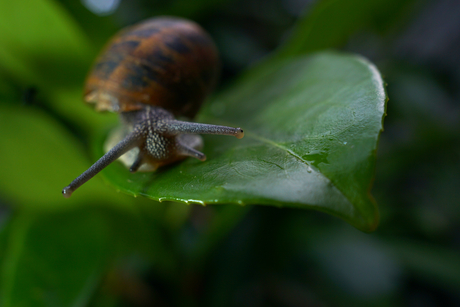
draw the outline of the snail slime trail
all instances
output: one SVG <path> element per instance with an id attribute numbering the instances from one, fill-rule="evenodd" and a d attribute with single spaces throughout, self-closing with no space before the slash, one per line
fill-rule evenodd
<path id="1" fill-rule="evenodd" d="M 193 118 L 201 107 L 203 101 L 214 88 L 220 72 L 220 64 L 216 47 L 208 34 L 194 22 L 179 18 L 161 17 L 148 20 L 122 30 L 110 40 L 96 60 L 86 80 L 84 99 L 98 111 L 112 111 L 120 114 L 123 132 L 122 137 L 117 144 L 89 168 L 62 190 L 62 194 L 68 198 L 75 190 L 121 156 L 131 150 L 139 150 L 129 163 L 129 171 L 153 171 L 162 166 L 190 157 L 204 161 L 207 157 L 199 151 L 203 142 L 199 134 L 213 134 L 234 136 L 241 139 L 244 135 L 243 129 L 239 128 L 205 124 L 176 120 L 176 117 Z"/>

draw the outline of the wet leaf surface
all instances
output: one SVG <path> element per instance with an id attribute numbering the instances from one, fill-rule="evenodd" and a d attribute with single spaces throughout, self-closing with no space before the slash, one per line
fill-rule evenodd
<path id="1" fill-rule="evenodd" d="M 170 200 L 188 203 L 213 204 L 233 203 L 242 205 L 259 204 L 316 209 L 342 218 L 358 228 L 367 231 L 374 230 L 378 222 L 378 210 L 369 193 L 374 172 L 375 152 L 385 110 L 386 97 L 380 75 L 374 66 L 364 59 L 356 56 L 336 53 L 321 53 L 280 62 L 248 74 L 232 87 L 217 97 L 201 111 L 198 121 L 242 127 L 246 135 L 244 139 L 219 136 L 206 136 L 204 151 L 208 158 L 206 162 L 190 159 L 152 173 L 131 174 L 119 163 L 115 163 L 103 171 L 104 177 L 119 189 L 133 195 L 143 195 L 156 200 Z M 95 157 L 102 155 L 102 136 L 95 143 Z"/>

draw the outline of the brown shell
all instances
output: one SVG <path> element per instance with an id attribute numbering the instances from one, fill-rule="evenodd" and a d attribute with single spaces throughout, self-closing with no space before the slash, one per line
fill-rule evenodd
<path id="1" fill-rule="evenodd" d="M 89 103 L 94 103 L 97 110 L 103 110 L 123 112 L 141 109 L 144 104 L 159 106 L 171 112 L 176 116 L 180 115 L 192 118 L 198 111 L 204 99 L 213 88 L 217 80 L 220 69 L 220 65 L 216 48 L 210 37 L 203 29 L 193 22 L 178 18 L 163 17 L 150 19 L 121 31 L 111 39 L 97 59 L 87 79 L 85 89 L 85 100 Z"/>

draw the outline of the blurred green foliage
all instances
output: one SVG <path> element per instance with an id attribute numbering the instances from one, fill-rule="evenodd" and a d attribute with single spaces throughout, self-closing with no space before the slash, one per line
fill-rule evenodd
<path id="1" fill-rule="evenodd" d="M 460 5 L 454 1 L 297 1 L 293 0 L 197 1 L 122 1 L 113 14 L 104 17 L 96 16 L 79 1 L 23 0 L 20 6 L 11 1 L 0 1 L 0 129 L 6 132 L 0 139 L 1 166 L 0 181 L 0 298 L 2 306 L 418 306 L 460 306 L 460 189 L 460 63 L 458 59 L 460 52 Z M 86 72 L 102 44 L 122 26 L 159 14 L 178 15 L 196 20 L 212 34 L 221 50 L 224 67 L 222 87 L 228 87 L 236 75 L 254 66 L 243 78 L 249 78 L 270 63 L 270 58 L 287 57 L 328 48 L 340 49 L 364 55 L 374 62 L 384 74 L 390 99 L 384 132 L 381 136 L 373 194 L 380 205 L 381 225 L 374 234 L 363 234 L 339 220 L 316 212 L 285 208 L 224 206 L 206 207 L 165 202 L 159 203 L 118 193 L 95 177 L 79 194 L 79 198 L 67 200 L 57 193 L 67 181 L 68 174 L 77 174 L 86 168 L 91 160 L 87 151 L 94 132 L 116 123 L 116 116 L 98 114 L 81 103 L 81 87 Z M 49 33 L 47 39 L 33 33 Z"/>

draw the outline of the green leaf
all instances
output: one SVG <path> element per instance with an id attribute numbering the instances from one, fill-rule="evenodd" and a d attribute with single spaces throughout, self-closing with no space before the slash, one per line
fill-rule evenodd
<path id="1" fill-rule="evenodd" d="M 0 1 L 0 42 L 0 67 L 7 71 L 15 78 L 31 85 L 55 88 L 59 86 L 66 86 L 80 83 L 86 72 L 87 67 L 92 60 L 94 53 L 84 35 L 66 12 L 52 0 L 25 0 L 21 1 Z"/>
<path id="2" fill-rule="evenodd" d="M 61 209 L 96 201 L 127 208 L 132 204 L 133 198 L 116 195 L 113 190 L 109 189 L 98 179 L 91 181 L 78 197 L 66 199 L 61 195 L 61 191 L 71 180 L 89 167 L 89 163 L 82 148 L 78 146 L 77 140 L 60 124 L 40 110 L 26 107 L 19 107 L 19 102 L 15 102 L 15 106 L 0 105 L 0 130 L 2 134 L 0 141 L 0 193 L 4 199 L 14 204 L 35 209 Z"/>
<path id="3" fill-rule="evenodd" d="M 112 35 L 116 33 L 119 29 L 120 20 L 119 20 L 112 15 L 108 16 L 101 16 L 97 15 L 84 6 L 83 1 L 67 0 L 56 0 L 73 18 L 78 24 L 78 25 L 85 34 L 91 41 L 92 46 L 94 46 L 96 50 L 102 49 L 103 46 Z M 136 15 L 137 18 L 140 17 Z"/>
<path id="4" fill-rule="evenodd" d="M 104 266 L 104 261 L 107 257 L 107 245 L 110 241 L 107 224 L 100 220 L 101 216 L 76 214 L 61 216 L 59 222 L 50 217 L 40 218 L 30 214 L 19 216 L 12 224 L 8 239 L 9 244 L 1 270 L 2 294 L 2 306 L 84 306 L 84 302 L 88 300 L 97 283 Z"/>
<path id="5" fill-rule="evenodd" d="M 16 85 L 17 89 L 35 88 L 42 102 L 57 112 L 57 114 L 76 126 L 88 132 L 105 125 L 113 119 L 108 116 L 102 116 L 83 104 L 82 97 L 84 79 L 91 63 L 95 59 L 96 52 L 79 26 L 59 4 L 52 0 L 26 0 L 22 1 L 0 1 L 0 8 L 0 69 L 1 73 Z M 0 84 L 0 93 L 9 90 Z"/>
<path id="6" fill-rule="evenodd" d="M 153 254 L 158 265 L 163 268 L 173 259 L 170 254 L 166 255 L 157 228 L 146 223 L 145 217 L 139 214 L 128 214 L 124 211 L 98 207 L 94 205 L 90 208 L 74 208 L 66 212 L 40 213 L 21 210 L 8 226 L 8 232 L 3 234 L 6 238 L 5 254 L 0 268 L 1 296 L 1 305 L 5 307 L 38 306 L 86 306 L 109 266 L 117 257 L 145 252 Z"/>
<path id="7" fill-rule="evenodd" d="M 343 46 L 351 36 L 361 29 L 365 29 L 368 31 L 373 28 L 379 31 L 386 31 L 403 17 L 407 19 L 407 10 L 414 1 L 412 0 L 375 0 L 371 1 L 353 0 L 341 1 L 343 0 L 323 0 L 317 2 L 313 8 L 307 12 L 307 14 L 297 22 L 293 31 L 289 38 L 280 48 L 274 58 L 285 58 L 312 52 L 329 48 L 334 48 Z"/>
<path id="8" fill-rule="evenodd" d="M 381 77 L 376 68 L 364 59 L 356 56 L 333 53 L 322 53 L 278 63 L 250 74 L 203 109 L 198 121 L 243 127 L 247 136 L 241 140 L 220 136 L 206 136 L 204 152 L 209 157 L 204 163 L 194 159 L 189 159 L 153 173 L 130 174 L 121 164 L 115 163 L 103 171 L 104 177 L 121 190 L 134 195 L 144 195 L 157 200 L 170 200 L 188 203 L 215 204 L 227 203 L 238 204 L 260 204 L 315 209 L 338 216 L 360 229 L 369 231 L 374 230 L 378 222 L 378 213 L 376 205 L 369 193 L 374 172 L 375 152 L 385 110 L 386 97 Z M 102 156 L 102 136 L 95 144 L 96 156 Z"/>

